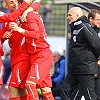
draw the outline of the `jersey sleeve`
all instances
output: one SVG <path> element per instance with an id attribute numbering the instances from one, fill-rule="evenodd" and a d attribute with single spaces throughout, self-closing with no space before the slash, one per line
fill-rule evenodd
<path id="1" fill-rule="evenodd" d="M 3 42 L 7 39 L 2 37 L 4 36 L 3 35 L 7 30 L 5 26 L 5 23 L 3 23 L 0 31 L 1 39 L 2 43 Z"/>
<path id="2" fill-rule="evenodd" d="M 25 2 L 24 2 L 17 8 L 19 9 L 17 9 L 13 12 L 11 14 L 3 13 L 5 12 L 0 12 L 0 22 L 8 22 L 15 21 L 24 11 L 28 6 L 29 5 Z"/>
<path id="3" fill-rule="evenodd" d="M 37 11 L 40 7 L 40 3 L 39 2 L 35 2 L 31 4 L 30 7 L 31 7 L 35 10 L 33 11 Z"/>
<path id="4" fill-rule="evenodd" d="M 26 30 L 24 34 L 26 37 L 34 38 L 35 39 L 39 39 L 40 34 L 39 30 L 40 32 L 38 24 L 35 20 L 34 22 L 28 23 L 28 29 L 30 30 Z"/>

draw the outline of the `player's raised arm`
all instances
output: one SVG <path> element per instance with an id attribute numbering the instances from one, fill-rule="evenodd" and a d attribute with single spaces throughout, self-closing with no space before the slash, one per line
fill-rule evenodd
<path id="1" fill-rule="evenodd" d="M 33 11 L 37 11 L 40 7 L 40 3 L 38 2 L 33 2 L 24 12 L 21 17 L 21 21 L 23 22 L 27 22 L 27 18 L 26 17 L 29 12 Z"/>
<path id="2" fill-rule="evenodd" d="M 0 12 L 0 22 L 8 22 L 15 21 L 23 12 L 27 7 L 31 4 L 32 0 L 24 0 L 22 4 L 17 8 L 19 9 L 16 9 L 13 13 L 9 14 L 2 12 Z"/>

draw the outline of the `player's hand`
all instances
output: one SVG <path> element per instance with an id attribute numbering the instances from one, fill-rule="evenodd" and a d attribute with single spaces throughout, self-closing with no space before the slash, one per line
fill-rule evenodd
<path id="1" fill-rule="evenodd" d="M 26 18 L 28 13 L 34 10 L 33 9 L 32 7 L 28 7 L 24 12 L 21 17 L 21 21 L 23 22 L 27 22 L 27 18 Z"/>
<path id="2" fill-rule="evenodd" d="M 99 59 L 97 63 L 100 68 L 100 61 Z"/>
<path id="3" fill-rule="evenodd" d="M 23 0 L 29 4 L 33 3 L 32 2 L 32 0 Z"/>
<path id="4" fill-rule="evenodd" d="M 11 36 L 13 34 L 9 31 L 7 31 L 3 34 L 2 38 L 7 38 L 8 40 Z"/>
<path id="5" fill-rule="evenodd" d="M 20 18 L 22 22 L 27 22 L 27 21 L 26 17 L 28 13 L 27 10 L 25 10 Z"/>
<path id="6" fill-rule="evenodd" d="M 17 23 L 13 22 L 10 22 L 9 26 L 11 30 L 16 31 L 18 31 L 19 27 L 18 27 Z"/>

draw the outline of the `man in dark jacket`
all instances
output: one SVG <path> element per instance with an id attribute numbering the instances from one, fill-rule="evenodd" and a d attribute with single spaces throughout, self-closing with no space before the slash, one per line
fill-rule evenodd
<path id="1" fill-rule="evenodd" d="M 96 32 L 99 37 L 100 37 L 100 11 L 99 11 L 95 9 L 91 9 L 91 10 L 88 15 L 88 18 L 90 23 Z M 94 75 L 95 80 L 94 78 L 95 86 L 94 84 L 95 88 L 94 86 L 95 89 L 95 92 L 97 96 L 97 99 L 100 100 L 100 66 L 99 68 L 100 64 L 99 66 L 98 64 L 98 71 L 99 73 Z M 99 64 L 99 62 L 97 63 Z"/>
<path id="2" fill-rule="evenodd" d="M 79 86 L 80 83 L 80 87 L 85 98 L 85 100 L 97 100 L 97 98 L 94 89 L 94 74 L 98 74 L 97 58 L 98 59 L 100 55 L 99 49 L 100 51 L 100 43 L 99 45 L 100 39 L 95 31 L 88 22 L 87 18 L 84 16 L 83 15 L 81 8 L 77 7 L 74 7 L 69 10 L 67 20 L 68 18 L 69 23 L 71 26 L 72 35 L 70 43 L 69 54 L 69 71 L 64 81 L 64 83 L 67 79 L 67 81 L 70 85 L 71 92 L 70 90 L 71 98 L 70 96 L 71 100 L 76 100 L 77 96 L 80 91 L 80 89 L 78 89 L 76 93 L 72 92 Z"/>

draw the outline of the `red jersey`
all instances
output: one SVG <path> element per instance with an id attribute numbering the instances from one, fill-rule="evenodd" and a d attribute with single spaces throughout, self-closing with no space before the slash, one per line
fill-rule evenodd
<path id="1" fill-rule="evenodd" d="M 21 34 L 15 31 L 12 31 L 9 29 L 9 22 L 5 22 L 7 23 L 4 23 L 2 27 L 1 34 L 3 34 L 7 31 L 11 31 L 12 32 L 12 35 L 9 39 L 9 45 L 11 49 L 11 56 L 14 54 L 21 53 L 22 54 L 26 54 L 27 55 L 28 54 L 29 55 L 27 48 L 27 46 L 24 35 Z M 35 10 L 36 10 L 40 7 L 40 3 L 36 2 L 32 4 L 31 3 L 31 7 Z M 19 25 L 17 26 L 22 26 L 23 23 L 21 23 L 20 19 L 16 19 L 16 21 L 15 22 Z"/>
<path id="2" fill-rule="evenodd" d="M 29 5 L 25 2 L 24 2 L 17 8 L 19 9 L 16 9 L 13 13 L 9 14 L 2 12 L 0 12 L 0 22 L 8 22 L 15 21 L 24 11 Z"/>
<path id="3" fill-rule="evenodd" d="M 11 34 L 13 34 L 11 38 L 10 37 L 9 42 L 11 49 L 11 53 L 13 54 L 14 53 L 21 52 L 21 54 L 28 54 L 26 45 L 24 36 L 18 33 L 18 32 L 14 32 Z M 7 14 L 3 12 L 0 12 L 0 22 L 9 22 L 14 21 L 15 23 L 15 20 L 18 21 L 20 20 L 16 20 L 23 12 L 28 6 L 29 5 L 25 2 L 23 2 L 20 7 L 16 10 L 14 10 L 16 11 L 10 14 Z M 2 47 L 1 40 L 0 41 L 0 84 L 3 84 L 2 80 L 3 70 L 3 66 L 1 58 L 1 55 L 3 55 Z M 3 33 L 7 31 L 11 31 L 9 29 L 9 23 L 5 23 L 3 27 L 3 28 L 2 32 L 0 32 L 1 33 Z M 31 7 L 33 7 L 34 10 L 37 10 L 39 8 L 40 4 L 38 3 L 34 3 L 36 4 L 32 4 Z M 14 58 L 12 63 L 16 62 L 15 60 L 14 62 Z M 17 59 L 18 61 L 21 59 Z M 18 58 L 20 58 L 19 56 Z"/>
<path id="4" fill-rule="evenodd" d="M 27 18 L 27 23 L 24 23 L 22 27 L 25 29 L 26 29 L 25 34 L 24 34 L 26 37 L 26 41 L 28 45 L 28 52 L 31 53 L 35 53 L 40 51 L 46 48 L 49 48 L 50 46 L 47 41 L 46 31 L 45 30 L 42 18 L 41 17 L 38 13 L 39 12 L 33 12 L 35 11 L 28 13 Z"/>

